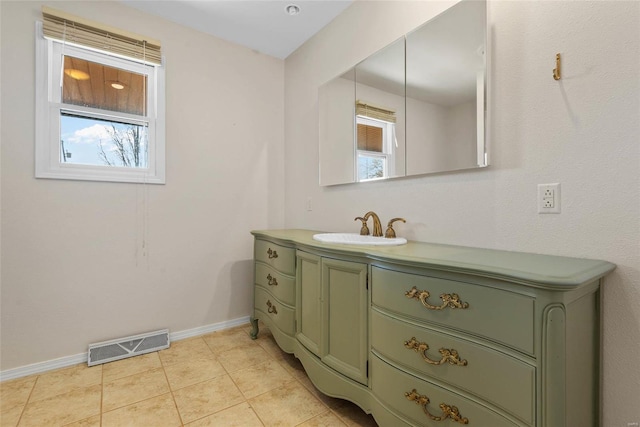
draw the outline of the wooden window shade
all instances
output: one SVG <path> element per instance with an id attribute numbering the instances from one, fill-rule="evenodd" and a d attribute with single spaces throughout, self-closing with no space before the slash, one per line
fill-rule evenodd
<path id="1" fill-rule="evenodd" d="M 357 123 L 357 149 L 372 152 L 383 152 L 383 129 L 379 127 Z"/>
<path id="2" fill-rule="evenodd" d="M 43 18 L 43 30 L 45 37 L 127 57 L 143 62 L 161 65 L 162 57 L 160 42 L 138 35 L 92 22 L 78 17 L 43 6 L 42 10 Z"/>
<path id="3" fill-rule="evenodd" d="M 380 120 L 391 123 L 396 123 L 396 118 L 395 111 L 372 105 L 358 100 L 356 103 L 356 115 L 370 118 Z"/>

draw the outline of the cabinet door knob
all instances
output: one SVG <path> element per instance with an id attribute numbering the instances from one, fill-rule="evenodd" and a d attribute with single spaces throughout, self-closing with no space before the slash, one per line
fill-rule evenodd
<path id="1" fill-rule="evenodd" d="M 269 275 L 266 277 L 268 281 L 268 285 L 271 286 L 277 286 L 278 284 L 277 279 L 271 276 L 271 274 L 267 274 Z"/>
<path id="2" fill-rule="evenodd" d="M 465 366 L 468 364 L 467 360 L 460 359 L 457 350 L 453 349 L 440 348 L 438 352 L 442 355 L 440 360 L 434 360 L 429 358 L 426 353 L 429 348 L 428 344 L 423 342 L 418 342 L 414 336 L 409 340 L 404 342 L 404 346 L 408 349 L 412 349 L 421 355 L 424 361 L 433 365 L 441 365 L 448 362 L 450 365 Z"/>
<path id="3" fill-rule="evenodd" d="M 442 415 L 438 416 L 433 415 L 428 411 L 427 406 L 430 402 L 429 398 L 425 395 L 421 395 L 417 393 L 416 389 L 414 389 L 410 392 L 405 392 L 405 397 L 410 401 L 414 402 L 421 407 L 426 415 L 431 419 L 435 421 L 443 421 L 448 418 L 461 424 L 469 424 L 469 420 L 465 417 L 461 417 L 460 413 L 457 407 L 441 403 L 439 406 L 442 411 Z"/>
<path id="4" fill-rule="evenodd" d="M 270 247 L 267 251 L 268 257 L 270 259 L 278 258 L 278 255 L 276 250 L 272 250 Z"/>
<path id="5" fill-rule="evenodd" d="M 429 291 L 424 290 L 420 291 L 415 286 L 404 294 L 408 298 L 414 298 L 420 300 L 423 306 L 432 310 L 441 310 L 446 308 L 457 309 L 465 309 L 469 307 L 468 303 L 460 301 L 460 297 L 454 293 L 450 294 L 446 293 L 441 294 L 440 297 L 442 301 L 442 305 L 437 306 L 429 304 L 427 301 L 430 295 Z"/>
<path id="6" fill-rule="evenodd" d="M 266 304 L 268 308 L 268 313 L 272 313 L 277 315 L 278 314 L 276 306 L 273 304 L 272 304 L 270 300 L 267 300 Z"/>

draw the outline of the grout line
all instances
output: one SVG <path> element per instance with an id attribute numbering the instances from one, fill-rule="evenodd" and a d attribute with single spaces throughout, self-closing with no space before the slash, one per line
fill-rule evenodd
<path id="1" fill-rule="evenodd" d="M 249 400 L 247 400 L 247 403 L 258 419 L 263 426 L 266 426 L 265 422 L 259 414 L 255 409 Z"/>
<path id="2" fill-rule="evenodd" d="M 256 412 L 254 407 L 247 401 L 247 403 L 249 406 L 249 407 L 259 421 L 263 426 L 264 427 L 265 425 L 261 418 L 259 416 L 257 412 Z"/>
<path id="3" fill-rule="evenodd" d="M 350 426 L 349 425 L 342 417 L 338 412 L 332 409 L 330 409 L 329 412 L 330 412 L 342 423 L 346 426 Z"/>
<path id="4" fill-rule="evenodd" d="M 101 372 L 101 388 L 100 409 L 99 413 L 100 419 L 100 427 L 102 427 L 103 417 L 103 408 L 104 392 L 104 388 L 105 384 L 104 379 L 105 372 L 104 371 L 104 364 L 102 364 L 101 366 L 100 364 Z"/>
<path id="5" fill-rule="evenodd" d="M 230 379 L 234 385 L 238 390 L 245 400 L 246 401 L 248 402 L 248 398 L 247 397 L 238 385 L 232 376 L 231 376 L 228 371 L 226 375 L 229 376 Z M 221 365 L 226 372 L 226 368 L 221 363 Z M 241 370 L 237 371 L 238 372 Z M 256 366 L 255 364 L 254 366 Z"/>
<path id="6" fill-rule="evenodd" d="M 327 410 L 323 412 L 313 415 L 297 424 L 295 425 L 298 426 L 299 426 L 324 414 L 332 412 L 331 411 L 328 407 Z M 318 400 L 320 399 L 315 398 Z M 342 421 L 341 419 L 338 420 Z M 313 396 L 314 398 L 316 397 L 314 396 Z M 325 407 L 327 406 L 325 405 L 324 405 Z"/>
<path id="7" fill-rule="evenodd" d="M 150 371 L 159 369 L 163 367 L 160 359 L 160 366 L 151 367 L 141 371 L 129 374 L 119 377 L 110 379 L 109 383 L 110 383 L 134 376 L 149 372 Z M 157 351 L 155 352 L 147 353 L 142 355 L 138 355 L 128 358 L 102 364 L 102 366 L 112 363 L 117 363 L 121 361 L 126 361 L 135 360 L 135 358 L 157 353 Z M 104 383 L 104 368 L 103 370 L 103 385 Z"/>
<path id="8" fill-rule="evenodd" d="M 26 400 L 24 404 L 16 425 L 16 426 L 20 425 L 20 423 L 26 411 L 26 408 L 29 403 L 30 400 L 37 383 L 41 375 L 37 375 L 33 385 Z"/>
<path id="9" fill-rule="evenodd" d="M 165 392 L 156 395 L 147 397 L 143 399 L 134 401 L 112 408 L 104 412 L 106 413 L 110 412 L 133 405 L 155 398 L 169 393 Z M 158 368 L 154 368 L 125 377 L 124 377 L 111 381 L 110 384 L 121 380 L 127 378 L 138 375 L 146 374 L 153 371 L 158 371 L 162 369 L 164 374 L 163 368 L 159 367 Z M 167 382 L 167 384 L 170 393 L 171 390 Z M 101 412 L 102 414 L 103 407 L 101 407 Z M 165 376 L 166 379 L 166 373 Z"/>
<path id="10" fill-rule="evenodd" d="M 145 402 L 170 394 L 170 392 L 166 392 L 155 396 L 149 397 L 139 401 L 129 403 L 125 405 L 114 408 L 108 411 L 104 412 L 106 414 L 117 411 L 121 410 L 130 406 L 138 405 Z M 73 421 L 72 424 L 76 422 L 78 421 Z M 88 418 L 92 417 L 96 415 L 94 415 L 89 417 Z"/>
<path id="11" fill-rule="evenodd" d="M 177 402 L 175 398 L 174 391 L 171 386 L 166 370 L 161 358 L 160 357 L 158 353 L 158 358 L 160 359 L 161 366 L 167 382 L 168 387 L 177 413 L 182 427 L 183 425 L 184 427 L 184 421 L 180 412 Z"/>

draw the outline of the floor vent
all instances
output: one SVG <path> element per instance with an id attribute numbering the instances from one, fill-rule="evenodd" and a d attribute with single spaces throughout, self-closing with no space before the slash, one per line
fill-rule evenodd
<path id="1" fill-rule="evenodd" d="M 139 355 L 165 349 L 170 346 L 169 337 L 169 330 L 167 329 L 133 336 L 92 344 L 89 345 L 88 356 L 88 366 L 92 366 L 96 365 Z"/>

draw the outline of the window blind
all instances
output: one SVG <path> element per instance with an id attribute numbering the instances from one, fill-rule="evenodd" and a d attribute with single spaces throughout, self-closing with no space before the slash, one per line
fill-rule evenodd
<path id="1" fill-rule="evenodd" d="M 160 65 L 162 60 L 161 46 L 160 42 L 146 37 L 100 24 L 43 6 L 42 10 L 43 18 L 43 31 L 45 37 L 79 45 L 131 58 L 137 60 Z"/>
<path id="2" fill-rule="evenodd" d="M 396 118 L 395 111 L 381 107 L 377 106 L 357 100 L 356 103 L 356 115 L 361 116 L 367 117 L 384 121 L 392 123 L 396 123 Z"/>
<path id="3" fill-rule="evenodd" d="M 357 149 L 360 150 L 383 153 L 383 132 L 382 128 L 358 123 L 357 126 Z"/>

